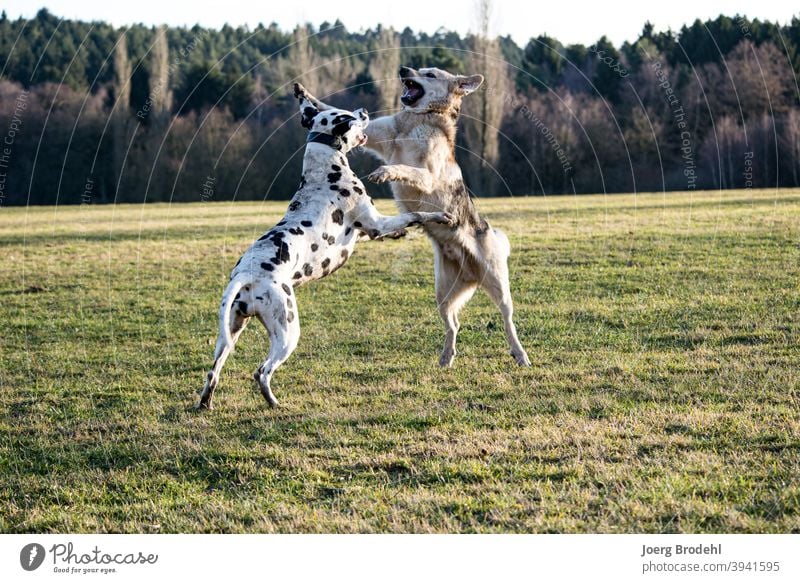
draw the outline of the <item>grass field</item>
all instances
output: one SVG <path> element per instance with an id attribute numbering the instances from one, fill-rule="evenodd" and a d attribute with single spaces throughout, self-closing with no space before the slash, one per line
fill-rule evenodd
<path id="1" fill-rule="evenodd" d="M 0 531 L 7 532 L 352 532 L 800 532 L 800 191 L 727 192 L 479 200 L 479 207 L 492 223 L 508 232 L 513 248 L 511 267 L 517 326 L 534 366 L 520 370 L 509 357 L 498 312 L 481 293 L 464 310 L 455 369 L 441 371 L 436 365 L 443 335 L 433 296 L 432 252 L 419 231 L 400 241 L 360 244 L 353 259 L 332 277 L 298 290 L 302 336 L 298 349 L 272 382 L 281 407 L 270 411 L 250 377 L 267 349 L 261 326 L 250 325 L 224 372 L 212 413 L 192 410 L 212 355 L 218 300 L 239 253 L 283 214 L 285 202 L 0 209 L 0 317 L 3 323 L 0 351 Z"/>

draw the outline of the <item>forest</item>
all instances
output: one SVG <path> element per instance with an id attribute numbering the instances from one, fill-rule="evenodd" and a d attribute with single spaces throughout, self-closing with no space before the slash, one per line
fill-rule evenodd
<path id="1" fill-rule="evenodd" d="M 486 79 L 481 89 L 465 99 L 459 124 L 457 153 L 469 190 L 476 196 L 543 195 L 800 186 L 800 18 L 784 25 L 733 15 L 660 32 L 646 21 L 636 42 L 615 46 L 603 35 L 591 45 L 565 45 L 543 34 L 520 46 L 511 37 L 493 37 L 486 22 L 465 36 L 442 28 L 434 34 L 376 26 L 369 30 L 349 31 L 338 21 L 283 30 L 276 24 L 216 29 L 136 25 L 116 29 L 108 23 L 67 20 L 42 9 L 31 19 L 0 17 L 0 205 L 17 205 L 171 201 L 278 200 L 292 198 L 298 180 L 305 137 L 290 91 L 297 79 L 324 100 L 347 108 L 366 107 L 373 117 L 400 109 L 399 65 L 436 66 L 454 73 L 481 73 Z M 378 164 L 369 154 L 355 153 L 352 165 L 364 174 Z M 373 195 L 387 195 L 385 187 L 372 186 Z"/>

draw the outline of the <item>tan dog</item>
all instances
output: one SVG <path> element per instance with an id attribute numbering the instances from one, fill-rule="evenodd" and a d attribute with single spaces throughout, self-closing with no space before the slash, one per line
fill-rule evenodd
<path id="1" fill-rule="evenodd" d="M 484 289 L 501 311 L 512 356 L 519 365 L 530 366 L 530 361 L 518 338 L 514 322 L 507 261 L 510 254 L 508 238 L 499 230 L 491 228 L 478 214 L 465 186 L 460 168 L 455 159 L 456 126 L 462 99 L 478 88 L 484 79 L 481 75 L 457 76 L 436 68 L 417 70 L 401 66 L 400 77 L 405 89 L 402 97 L 403 109 L 396 114 L 372 121 L 366 131 L 369 139 L 366 147 L 388 164 L 378 168 L 368 178 L 374 182 L 390 182 L 396 203 L 403 212 L 448 212 L 459 221 L 456 227 L 428 223 L 423 227 L 433 244 L 437 304 L 446 328 L 446 338 L 440 361 L 441 366 L 452 366 L 459 323 L 458 312 L 471 297 L 478 286 Z"/>

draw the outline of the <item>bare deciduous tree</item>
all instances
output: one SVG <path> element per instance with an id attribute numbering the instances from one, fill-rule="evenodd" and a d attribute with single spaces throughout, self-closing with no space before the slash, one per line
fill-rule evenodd
<path id="1" fill-rule="evenodd" d="M 375 84 L 378 98 L 379 113 L 383 115 L 393 112 L 399 107 L 399 97 L 400 93 L 398 89 L 397 74 L 400 64 L 400 46 L 399 39 L 394 30 L 382 28 L 371 46 L 372 52 L 368 71 Z"/>
<path id="2" fill-rule="evenodd" d="M 478 0 L 476 7 L 477 31 L 471 38 L 472 49 L 468 63 L 470 74 L 478 73 L 486 77 L 483 85 L 476 93 L 464 100 L 464 138 L 470 153 L 479 160 L 468 165 L 473 170 L 467 172 L 471 188 L 485 195 L 496 195 L 501 183 L 497 174 L 499 151 L 499 133 L 503 117 L 503 99 L 512 89 L 511 82 L 498 40 L 491 37 L 492 4 L 490 0 Z"/>

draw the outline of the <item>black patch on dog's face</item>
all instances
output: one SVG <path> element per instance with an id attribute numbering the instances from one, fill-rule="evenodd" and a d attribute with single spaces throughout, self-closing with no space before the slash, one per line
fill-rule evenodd
<path id="1" fill-rule="evenodd" d="M 313 120 L 315 116 L 319 114 L 319 110 L 315 108 L 310 106 L 306 106 L 303 110 L 301 116 L 301 124 L 303 128 L 310 129 L 313 127 Z"/>
<path id="2" fill-rule="evenodd" d="M 280 285 L 282 285 L 282 289 L 284 290 L 287 295 L 291 296 L 292 294 L 291 288 L 284 283 Z"/>
<path id="3" fill-rule="evenodd" d="M 347 114 L 343 114 L 335 117 L 332 121 L 332 125 L 331 134 L 338 137 L 342 137 L 350 128 L 352 122 L 356 121 L 356 118 Z"/>
<path id="4" fill-rule="evenodd" d="M 331 216 L 332 221 L 337 224 L 342 225 L 343 225 L 343 213 L 341 209 L 337 209 L 335 210 L 334 210 Z"/>

